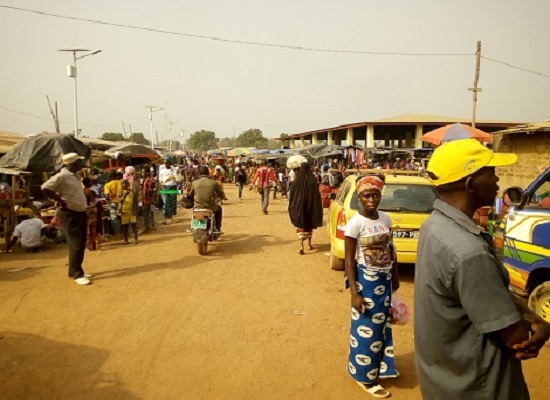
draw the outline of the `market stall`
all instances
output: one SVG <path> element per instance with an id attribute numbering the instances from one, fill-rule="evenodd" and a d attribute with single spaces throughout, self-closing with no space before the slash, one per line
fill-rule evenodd
<path id="1" fill-rule="evenodd" d="M 11 238 L 15 227 L 17 223 L 16 214 L 17 209 L 30 203 L 29 189 L 30 177 L 31 173 L 19 170 L 6 168 L 0 168 L 0 173 L 4 178 L 0 184 L 0 233 L 4 239 L 6 248 L 11 240 Z"/>

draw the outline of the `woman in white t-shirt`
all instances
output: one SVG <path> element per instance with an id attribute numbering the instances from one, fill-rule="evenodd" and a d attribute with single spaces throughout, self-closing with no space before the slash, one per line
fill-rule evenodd
<path id="1" fill-rule="evenodd" d="M 390 396 L 389 392 L 378 383 L 378 379 L 397 378 L 399 375 L 395 367 L 391 326 L 391 291 L 397 289 L 399 285 L 395 263 L 395 253 L 393 249 L 391 226 L 392 222 L 388 215 L 377 209 L 380 202 L 384 181 L 382 176 L 366 176 L 359 179 L 357 183 L 358 198 L 362 206 L 356 215 L 351 218 L 345 229 L 345 255 L 346 287 L 349 287 L 351 295 L 351 312 L 350 345 L 348 371 L 353 379 L 366 391 L 376 398 L 385 398 Z"/>

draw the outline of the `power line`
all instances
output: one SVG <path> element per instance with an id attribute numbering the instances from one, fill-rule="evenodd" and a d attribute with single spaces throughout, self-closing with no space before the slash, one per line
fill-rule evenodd
<path id="1" fill-rule="evenodd" d="M 105 21 L 86 18 L 68 16 L 41 11 L 5 5 L 0 4 L 0 8 L 8 9 L 51 17 L 78 21 L 109 26 L 139 30 L 150 32 L 186 37 L 198 39 L 217 41 L 236 44 L 260 46 L 304 51 L 334 53 L 359 54 L 375 55 L 398 56 L 473 56 L 476 54 L 470 53 L 417 53 L 395 52 L 362 51 L 356 50 L 327 49 L 293 45 L 288 45 L 248 41 L 239 40 L 210 36 L 171 31 L 160 29 Z M 514 65 L 507 62 L 502 61 L 483 56 L 480 57 L 488 61 L 500 64 L 510 68 L 534 74 L 546 78 L 550 78 L 550 75 Z"/>
<path id="2" fill-rule="evenodd" d="M 486 59 L 485 60 L 500 64 L 508 67 L 511 68 L 527 72 L 538 75 L 543 77 L 550 78 L 550 75 L 545 74 L 532 70 L 516 66 L 513 65 L 506 62 L 501 61 L 493 59 L 483 56 L 480 57 L 484 59 Z"/>
<path id="3" fill-rule="evenodd" d="M 38 119 L 51 121 L 51 118 L 49 118 L 24 112 L 12 109 L 4 106 L 0 106 L 0 109 L 10 112 L 27 116 L 32 117 Z M 94 124 L 84 123 L 80 125 L 86 126 L 99 127 L 105 127 L 117 125 L 119 124 Z M 59 121 L 62 123 L 68 124 L 69 123 L 73 123 L 69 121 Z"/>
<path id="4" fill-rule="evenodd" d="M 212 36 L 192 34 L 147 27 L 105 21 L 86 18 L 68 16 L 41 11 L 5 5 L 0 5 L 0 8 L 3 8 L 57 18 L 79 21 L 116 27 L 132 29 L 164 34 L 188 37 L 191 38 L 217 41 L 236 44 L 260 46 L 304 51 L 334 53 L 359 54 L 395 56 L 471 56 L 476 55 L 471 53 L 421 53 L 387 52 L 332 49 L 315 48 L 303 46 L 278 44 L 238 40 Z M 509 63 L 482 56 L 482 58 L 492 62 L 498 63 L 507 67 L 541 76 L 550 79 L 550 75 L 525 68 L 513 65 Z"/>
<path id="5" fill-rule="evenodd" d="M 270 47 L 315 52 L 340 53 L 357 54 L 383 55 L 406 56 L 470 56 L 475 55 L 472 53 L 421 53 L 389 52 L 368 51 L 352 50 L 327 49 L 293 45 L 289 45 L 249 41 L 231 39 L 204 35 L 200 35 L 154 28 L 105 21 L 86 18 L 68 16 L 41 11 L 22 8 L 12 6 L 0 5 L 0 8 L 3 8 L 46 16 L 64 19 L 80 21 L 109 26 L 139 30 L 150 32 L 172 35 L 231 43 L 236 44 L 250 45 Z"/>

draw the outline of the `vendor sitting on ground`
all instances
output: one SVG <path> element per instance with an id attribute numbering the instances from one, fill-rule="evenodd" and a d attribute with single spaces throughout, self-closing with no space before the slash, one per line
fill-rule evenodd
<path id="1" fill-rule="evenodd" d="M 19 208 L 17 212 L 18 225 L 14 229 L 13 237 L 6 250 L 6 252 L 10 252 L 12 248 L 17 242 L 19 239 L 23 248 L 28 252 L 38 252 L 42 247 L 42 243 L 41 238 L 43 229 L 50 227 L 39 218 L 33 217 L 33 211 L 27 208 Z"/>

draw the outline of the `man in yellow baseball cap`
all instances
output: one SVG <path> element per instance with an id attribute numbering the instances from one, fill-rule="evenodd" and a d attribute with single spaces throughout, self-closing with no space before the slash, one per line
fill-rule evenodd
<path id="1" fill-rule="evenodd" d="M 477 208 L 493 205 L 499 188 L 495 168 L 514 164 L 517 158 L 515 154 L 495 153 L 474 139 L 463 139 L 445 143 L 435 150 L 426 169 L 439 194 L 433 205 L 433 211 L 420 228 L 415 271 L 414 308 L 414 336 L 418 377 L 423 399 L 434 400 L 445 398 L 529 399 L 529 392 L 522 372 L 521 359 L 536 357 L 539 350 L 550 336 L 550 326 L 526 309 L 516 305 L 508 290 L 509 279 L 507 271 L 497 259 L 492 244 L 492 238 L 471 220 Z"/>
<path id="2" fill-rule="evenodd" d="M 509 153 L 495 153 L 474 139 L 465 139 L 447 142 L 436 149 L 429 161 L 427 170 L 435 186 L 439 186 L 458 181 L 476 172 L 485 167 L 500 167 L 514 164 L 517 160 L 517 155 Z"/>

